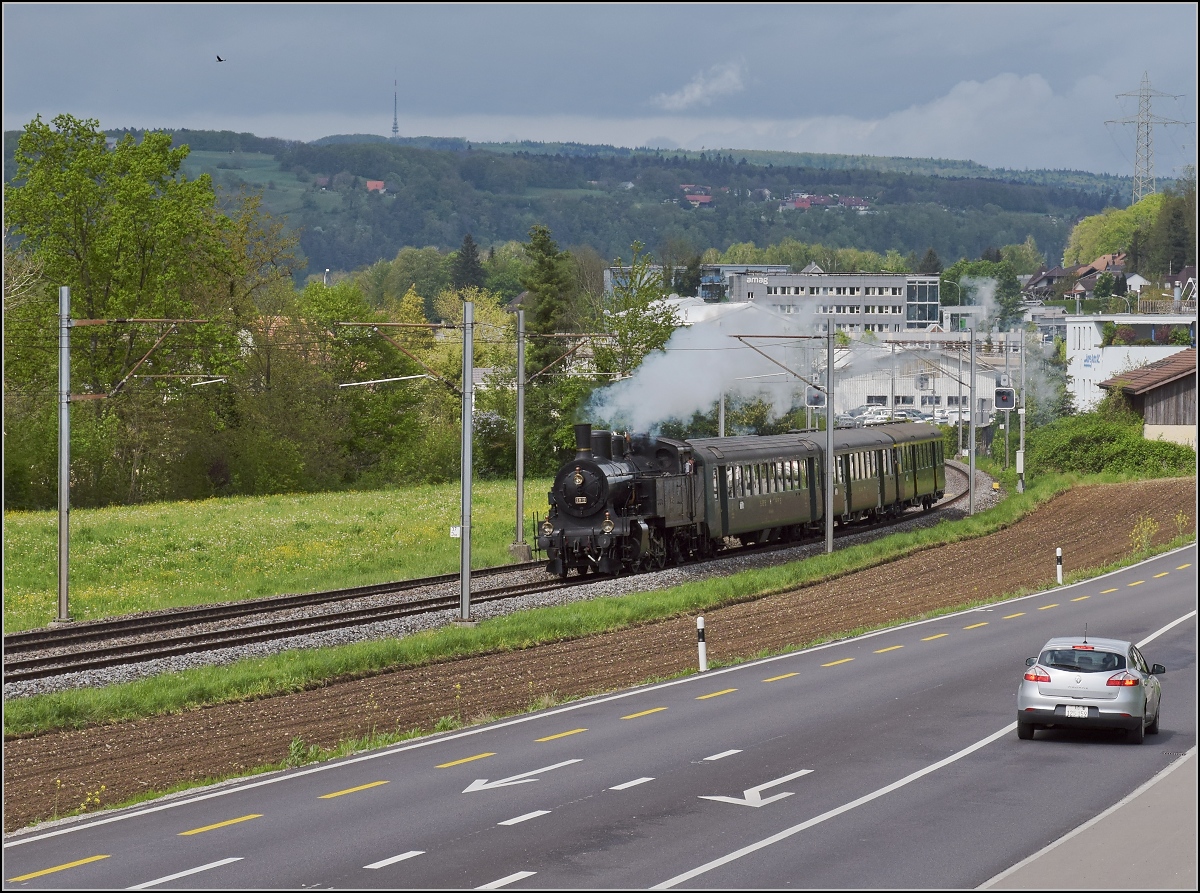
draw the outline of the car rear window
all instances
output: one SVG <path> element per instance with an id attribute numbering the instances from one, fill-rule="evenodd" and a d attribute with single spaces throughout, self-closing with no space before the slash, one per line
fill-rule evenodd
<path id="1" fill-rule="evenodd" d="M 1127 660 L 1123 654 L 1097 650 L 1081 650 L 1065 648 L 1061 649 L 1047 649 L 1040 655 L 1039 662 L 1042 666 L 1053 669 L 1070 670 L 1081 672 L 1104 672 L 1125 669 Z"/>

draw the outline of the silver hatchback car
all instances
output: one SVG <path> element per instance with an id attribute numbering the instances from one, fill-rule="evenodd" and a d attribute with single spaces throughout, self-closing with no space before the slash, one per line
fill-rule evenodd
<path id="1" fill-rule="evenodd" d="M 1017 693 L 1017 735 L 1022 740 L 1032 739 L 1037 728 L 1125 729 L 1132 743 L 1142 743 L 1145 735 L 1159 732 L 1161 685 L 1158 676 L 1167 672 L 1161 664 L 1149 665 L 1137 647 L 1128 641 L 1085 637 L 1055 637 L 1044 645 L 1039 656 L 1026 659 L 1027 668 Z"/>

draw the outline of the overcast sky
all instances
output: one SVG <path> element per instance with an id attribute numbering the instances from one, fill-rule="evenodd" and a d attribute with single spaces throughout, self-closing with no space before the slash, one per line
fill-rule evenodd
<path id="1" fill-rule="evenodd" d="M 102 127 L 225 129 L 306 141 L 337 133 L 391 134 L 395 90 L 401 135 L 455 136 L 477 141 L 529 139 L 662 147 L 758 149 L 968 159 L 993 167 L 1075 169 L 1133 175 L 1136 128 L 1107 122 L 1136 116 L 1143 74 L 1163 96 L 1153 99 L 1153 115 L 1193 124 L 1153 127 L 1154 173 L 1172 177 L 1196 156 L 1197 7 L 1194 3 L 661 5 L 38 4 L 3 4 L 3 128 L 18 131 L 39 113 L 46 122 L 61 113 L 98 120 Z"/>

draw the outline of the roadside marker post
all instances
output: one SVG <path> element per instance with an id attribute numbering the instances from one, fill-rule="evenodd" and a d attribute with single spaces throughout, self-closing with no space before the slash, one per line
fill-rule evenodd
<path id="1" fill-rule="evenodd" d="M 1057 576 L 1057 583 L 1061 586 L 1063 582 L 1062 561 L 1062 548 L 1058 547 L 1056 550 Z"/>
<path id="2" fill-rule="evenodd" d="M 701 672 L 705 672 L 708 668 L 706 651 L 704 618 L 701 616 L 697 618 L 697 640 L 698 646 L 699 668 Z"/>

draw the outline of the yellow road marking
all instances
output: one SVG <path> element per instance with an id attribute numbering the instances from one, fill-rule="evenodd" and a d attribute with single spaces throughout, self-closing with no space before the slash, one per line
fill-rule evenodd
<path id="1" fill-rule="evenodd" d="M 1037 609 L 1039 610 L 1045 610 L 1060 606 L 1056 603 L 1053 603 L 1051 604 L 1042 606 Z"/>
<path id="2" fill-rule="evenodd" d="M 30 873 L 9 879 L 9 882 L 21 882 L 49 874 L 68 869 L 99 860 L 109 858 L 109 855 L 98 855 L 86 858 Z"/>
<path id="3" fill-rule="evenodd" d="M 1182 565 L 1181 565 L 1176 568 L 1178 570 L 1182 570 L 1190 567 L 1191 565 L 1190 563 L 1186 563 Z"/>
<path id="4" fill-rule="evenodd" d="M 1081 596 L 1073 599 L 1070 601 L 1075 602 L 1076 602 L 1088 599 L 1090 596 Z"/>
<path id="5" fill-rule="evenodd" d="M 1022 616 L 1024 616 L 1025 612 L 1020 612 L 1011 614 L 1004 617 L 1001 619 L 1013 619 Z"/>
<path id="6" fill-rule="evenodd" d="M 622 719 L 631 719 L 640 717 L 666 710 L 666 707 L 661 707 L 657 708 L 654 708 L 622 717 Z"/>
<path id="7" fill-rule="evenodd" d="M 881 654 L 890 651 L 899 649 L 905 646 L 901 645 L 896 645 L 874 651 L 877 654 Z"/>
<path id="8" fill-rule="evenodd" d="M 1132 586 L 1140 585 L 1146 581 L 1142 580 L 1139 580 L 1133 582 L 1129 584 L 1126 584 L 1130 587 L 1134 587 Z"/>
<path id="9" fill-rule="evenodd" d="M 436 768 L 447 768 L 496 755 L 492 752 L 483 753 L 458 760 L 437 765 Z"/>
<path id="10" fill-rule="evenodd" d="M 366 784 L 319 796 L 319 799 L 329 799 L 383 785 L 388 783 L 387 779 Z"/>
<path id="11" fill-rule="evenodd" d="M 1117 589 L 1115 588 L 1109 588 L 1111 589 L 1102 590 L 1101 594 L 1106 594 L 1111 593 L 1117 591 Z"/>
<path id="12" fill-rule="evenodd" d="M 1168 575 L 1170 573 L 1168 572 L 1163 572 L 1155 575 L 1154 574 L 1154 578 L 1160 578 Z"/>
<path id="13" fill-rule="evenodd" d="M 585 728 L 579 728 L 537 739 L 535 740 L 539 742 L 544 742 L 560 738 L 579 733 L 589 731 Z"/>
<path id="14" fill-rule="evenodd" d="M 696 699 L 699 700 L 707 699 L 723 695 L 729 693 L 735 692 L 738 689 L 731 688 L 696 697 Z"/>
<path id="15" fill-rule="evenodd" d="M 982 627 L 988 625 L 987 621 L 971 625 L 970 625 L 963 628 L 964 630 L 968 630 L 977 628 Z"/>
<path id="16" fill-rule="evenodd" d="M 847 658 L 839 660 L 833 662 L 821 665 L 824 667 L 830 667 L 838 665 L 844 663 L 849 662 L 853 660 L 853 658 Z"/>
<path id="17" fill-rule="evenodd" d="M 931 641 L 939 638 L 949 636 L 945 633 L 940 633 L 942 634 L 938 634 L 923 638 L 922 641 Z"/>
<path id="18" fill-rule="evenodd" d="M 177 836 L 188 836 L 205 832 L 261 817 L 261 814 L 252 814 L 206 826 L 179 833 Z"/>
<path id="19" fill-rule="evenodd" d="M 763 680 L 765 682 L 772 682 L 777 681 L 788 678 L 798 675 L 797 671 L 784 674 Z"/>

